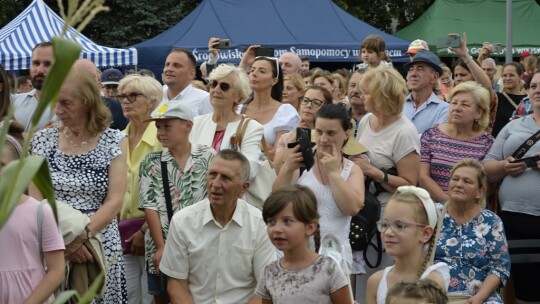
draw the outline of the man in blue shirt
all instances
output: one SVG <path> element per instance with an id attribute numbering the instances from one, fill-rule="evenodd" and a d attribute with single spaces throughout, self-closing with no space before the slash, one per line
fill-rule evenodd
<path id="1" fill-rule="evenodd" d="M 442 123 L 446 123 L 448 118 L 448 104 L 444 101 L 438 98 L 432 91 L 437 83 L 438 79 L 443 73 L 442 68 L 439 66 L 440 60 L 436 55 L 428 51 L 423 50 L 419 50 L 414 57 L 413 61 L 405 64 L 404 67 L 408 70 L 407 81 L 408 88 L 411 92 L 407 97 L 403 111 L 403 115 L 412 121 L 416 127 L 420 135 L 428 129 Z"/>

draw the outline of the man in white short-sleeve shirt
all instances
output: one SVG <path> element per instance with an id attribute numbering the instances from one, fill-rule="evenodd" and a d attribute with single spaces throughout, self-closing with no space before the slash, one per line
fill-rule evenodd
<path id="1" fill-rule="evenodd" d="M 222 150 L 214 158 L 209 168 L 206 180 L 208 189 L 208 198 L 177 212 L 172 219 L 159 270 L 168 276 L 168 293 L 172 303 L 256 303 L 261 299 L 253 295 L 258 280 L 266 265 L 276 259 L 276 252 L 267 235 L 265 223 L 259 210 L 240 199 L 249 187 L 249 161 L 239 152 L 232 150 Z"/>
<path id="2" fill-rule="evenodd" d="M 12 97 L 12 102 L 14 109 L 14 116 L 15 120 L 24 126 L 26 131 L 30 131 L 31 121 L 32 117 L 38 106 L 44 81 L 47 76 L 54 59 L 53 47 L 51 42 L 43 42 L 36 45 L 32 52 L 31 59 L 30 74 L 32 85 L 34 89 L 27 93 L 17 94 Z M 40 130 L 52 120 L 54 116 L 54 113 L 50 106 L 46 108 L 36 126 L 36 131 Z"/>
<path id="3" fill-rule="evenodd" d="M 173 49 L 167 56 L 162 76 L 163 83 L 165 84 L 162 104 L 170 102 L 180 102 L 185 103 L 188 107 L 192 109 L 194 117 L 206 114 L 213 112 L 213 108 L 211 105 L 208 92 L 192 87 L 191 82 L 195 77 L 196 60 L 192 53 L 184 49 Z"/>

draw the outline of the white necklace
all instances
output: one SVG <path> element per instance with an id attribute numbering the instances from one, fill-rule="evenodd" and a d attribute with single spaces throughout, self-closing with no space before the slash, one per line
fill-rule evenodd
<path id="1" fill-rule="evenodd" d="M 77 144 L 74 142 L 72 140 L 69 136 L 67 130 L 68 129 L 64 129 L 63 133 L 65 136 L 68 142 L 74 147 L 86 148 L 91 140 L 91 138 L 86 141 L 82 141 L 81 143 Z"/>

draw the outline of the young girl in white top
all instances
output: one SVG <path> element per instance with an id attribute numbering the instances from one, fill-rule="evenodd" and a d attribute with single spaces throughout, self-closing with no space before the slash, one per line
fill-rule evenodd
<path id="1" fill-rule="evenodd" d="M 446 291 L 448 287 L 450 277 L 448 266 L 444 263 L 431 264 L 431 254 L 435 248 L 436 238 L 435 234 L 437 222 L 437 212 L 434 204 L 426 190 L 412 186 L 403 186 L 398 188 L 388 203 L 385 209 L 383 218 L 376 223 L 381 234 L 385 249 L 388 255 L 395 258 L 395 265 L 375 273 L 369 278 L 366 293 L 366 304 L 384 304 L 388 290 L 400 282 L 414 282 L 420 279 L 429 279 L 434 281 Z"/>
<path id="2" fill-rule="evenodd" d="M 394 285 L 388 292 L 386 299 L 386 304 L 444 304 L 448 303 L 448 297 L 445 290 L 444 290 L 432 280 L 427 279 L 414 282 L 401 282 Z"/>
<path id="3" fill-rule="evenodd" d="M 320 255 L 310 249 L 308 245 L 308 240 L 310 236 L 315 234 L 316 244 L 318 248 L 318 222 L 317 201 L 314 194 L 309 188 L 298 185 L 284 187 L 272 193 L 265 202 L 263 208 L 263 218 L 267 226 L 268 236 L 276 248 L 282 251 L 284 255 L 281 259 L 268 265 L 259 279 L 255 293 L 262 298 L 262 303 L 292 303 L 296 304 L 311 303 L 352 303 L 349 292 L 348 280 L 338 264 L 331 258 Z"/>

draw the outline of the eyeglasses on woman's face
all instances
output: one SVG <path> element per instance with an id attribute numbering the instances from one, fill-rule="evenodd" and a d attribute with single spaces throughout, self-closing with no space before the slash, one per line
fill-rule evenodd
<path id="1" fill-rule="evenodd" d="M 123 101 L 125 98 L 131 103 L 135 102 L 136 101 L 138 96 L 143 96 L 145 95 L 141 93 L 131 92 L 133 93 L 125 94 L 118 94 L 117 97 L 119 101 Z"/>
<path id="2" fill-rule="evenodd" d="M 210 86 L 213 90 L 214 89 L 219 86 L 220 90 L 224 92 L 226 92 L 231 88 L 231 84 L 224 82 L 219 82 L 216 80 L 214 80 L 210 82 Z"/>
<path id="3" fill-rule="evenodd" d="M 382 219 L 376 222 L 378 231 L 382 233 L 385 232 L 389 227 L 393 232 L 397 233 L 401 232 L 408 227 L 413 226 L 422 227 L 422 228 L 427 226 L 428 225 L 418 223 L 410 222 L 402 220 L 399 220 L 391 221 L 384 219 Z"/>
<path id="4" fill-rule="evenodd" d="M 316 99 L 311 99 L 304 97 L 303 97 L 300 104 L 305 105 L 312 104 L 310 105 L 314 108 L 320 108 L 324 103 L 323 101 Z"/>

